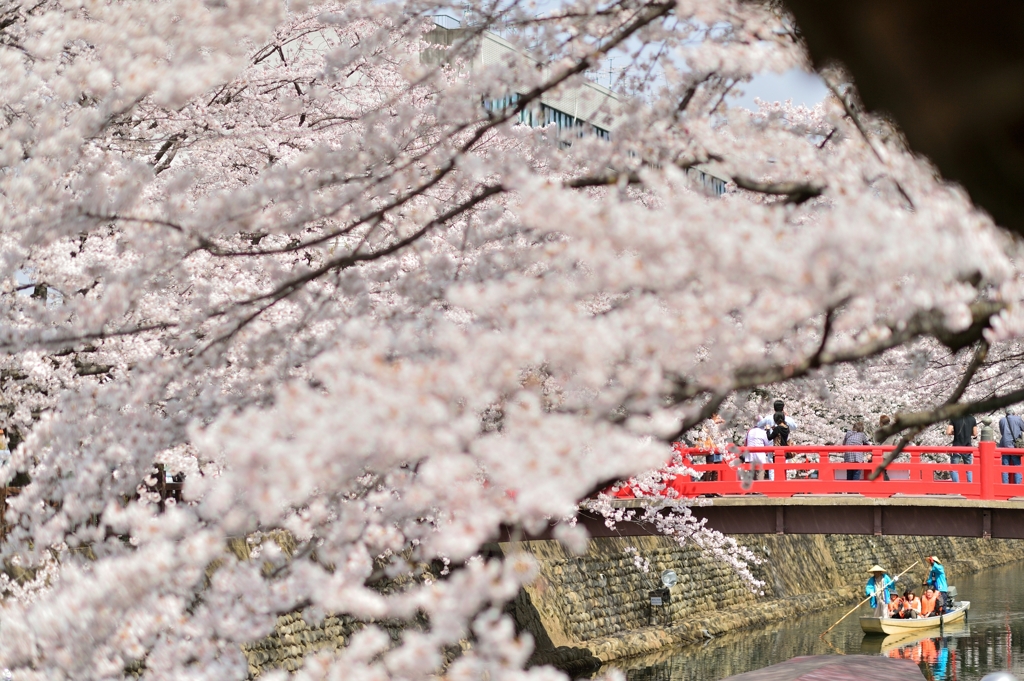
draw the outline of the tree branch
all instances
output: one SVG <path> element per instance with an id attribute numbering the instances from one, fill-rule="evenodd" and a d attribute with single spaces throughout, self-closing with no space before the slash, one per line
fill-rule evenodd
<path id="1" fill-rule="evenodd" d="M 563 187 L 575 189 L 591 187 L 616 185 L 623 180 L 629 184 L 638 184 L 643 182 L 635 171 L 627 171 L 621 172 L 610 170 L 600 174 L 577 177 L 563 183 Z"/>
<path id="2" fill-rule="evenodd" d="M 890 429 L 898 424 L 897 431 L 910 427 L 920 426 L 924 427 L 943 421 L 962 416 L 984 413 L 1019 403 L 1024 401 L 1024 388 L 1004 394 L 972 402 L 964 402 L 953 404 L 945 404 L 933 410 L 909 413 L 898 415 Z"/>
<path id="3" fill-rule="evenodd" d="M 719 398 L 719 404 L 732 392 L 806 376 L 818 368 L 854 362 L 869 358 L 922 336 L 931 336 L 941 340 L 950 333 L 943 324 L 945 314 L 937 310 L 927 310 L 916 315 L 907 323 L 893 323 L 889 325 L 890 336 L 845 350 L 826 352 L 823 343 L 814 354 L 802 361 L 783 365 L 741 368 L 734 373 L 731 385 L 723 392 L 720 386 L 712 387 L 696 383 L 685 383 L 683 378 L 675 382 L 676 389 L 671 396 L 671 404 L 679 404 L 702 395 L 712 395 L 712 401 Z M 975 329 L 975 341 L 979 340 L 990 318 L 1006 307 L 1002 302 L 979 301 L 971 305 L 972 318 L 976 321 L 968 328 Z M 694 417 L 684 420 L 675 437 L 692 428 L 705 418 L 703 409 Z M 949 417 L 941 415 L 931 420 L 923 419 L 922 424 L 927 425 Z M 943 408 L 952 410 L 953 415 L 959 415 L 962 404 Z M 898 432 L 918 423 L 906 421 L 904 426 L 893 431 Z M 978 411 L 994 408 L 984 401 Z M 1006 404 L 1024 401 L 1024 389 L 1020 397 Z M 959 337 L 967 332 L 956 332 Z"/>
<path id="4" fill-rule="evenodd" d="M 971 362 L 954 390 L 944 403 L 943 407 L 954 406 L 965 392 L 971 381 L 986 359 L 989 348 L 988 342 L 982 339 L 979 343 Z M 920 434 L 927 425 L 932 423 L 920 423 L 912 426 L 911 432 L 901 438 L 895 449 L 887 454 L 883 460 L 869 475 L 868 480 L 874 480 L 898 457 L 909 443 L 912 438 Z M 898 414 L 891 425 L 877 429 L 873 436 L 875 442 L 881 442 L 894 433 L 902 431 L 906 427 L 896 427 L 902 417 Z"/>
<path id="5" fill-rule="evenodd" d="M 890 332 L 889 336 L 846 350 L 816 353 L 803 361 L 780 366 L 741 368 L 735 374 L 734 389 L 748 388 L 802 376 L 819 367 L 848 363 L 868 358 L 922 336 L 932 336 L 949 347 L 950 343 L 958 344 L 970 338 L 973 343 L 980 339 L 984 328 L 988 327 L 990 318 L 1005 308 L 1005 304 L 1000 302 L 980 301 L 970 305 L 973 323 L 965 331 L 951 332 L 944 325 L 945 314 L 938 310 L 929 310 L 918 313 L 905 323 L 893 323 L 888 326 Z"/>
<path id="6" fill-rule="evenodd" d="M 817 351 L 810 359 L 811 365 L 820 365 L 826 346 L 831 334 L 837 309 L 847 303 L 850 297 L 846 297 L 839 303 L 828 308 L 823 326 L 821 342 Z"/>
<path id="7" fill-rule="evenodd" d="M 740 176 L 732 176 L 732 181 L 739 187 L 746 190 L 762 194 L 787 197 L 786 203 L 801 204 L 812 198 L 820 196 L 825 188 L 807 183 L 791 182 L 783 182 L 775 183 L 758 181 Z"/>

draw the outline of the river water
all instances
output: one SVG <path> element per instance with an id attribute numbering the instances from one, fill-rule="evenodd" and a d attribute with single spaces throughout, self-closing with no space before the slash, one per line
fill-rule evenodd
<path id="1" fill-rule="evenodd" d="M 774 664 L 796 656 L 824 654 L 879 654 L 912 659 L 921 666 L 925 678 L 937 681 L 976 681 L 992 671 L 1007 670 L 1024 680 L 1024 564 L 1013 564 L 960 579 L 956 582 L 960 599 L 972 601 L 966 624 L 949 625 L 941 634 L 933 629 L 931 637 L 903 639 L 867 637 L 861 631 L 857 617 L 868 612 L 868 605 L 837 626 L 823 642 L 819 635 L 853 606 L 809 614 L 794 613 L 792 619 L 764 628 L 735 632 L 695 645 L 661 651 L 646 657 L 617 661 L 615 666 L 625 671 L 628 681 L 712 681 Z"/>

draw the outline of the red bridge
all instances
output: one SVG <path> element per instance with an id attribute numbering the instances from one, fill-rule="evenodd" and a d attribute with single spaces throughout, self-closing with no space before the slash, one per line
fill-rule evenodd
<path id="1" fill-rule="evenodd" d="M 695 499 L 690 512 L 707 520 L 708 526 L 729 534 L 753 533 L 934 535 L 1024 538 L 1024 485 L 1014 483 L 1016 474 L 1024 474 L 1021 465 L 1002 465 L 1002 455 L 1020 456 L 1024 450 L 999 448 L 991 441 L 981 441 L 977 447 L 907 447 L 899 458 L 910 460 L 890 463 L 886 476 L 868 482 L 868 475 L 894 446 L 800 446 L 748 448 L 722 453 L 723 463 L 705 462 L 719 452 L 678 447 L 684 465 L 701 475 L 666 475 L 666 488 L 656 494 L 646 494 L 639 488 L 626 484 L 617 491 L 618 505 L 633 506 L 657 503 L 656 496 Z M 638 524 L 629 528 L 620 523 L 611 533 L 595 518 L 584 521 L 593 536 L 651 534 L 651 530 Z M 869 463 L 846 463 L 841 460 L 846 452 L 864 452 L 872 457 Z M 949 454 L 972 454 L 972 464 L 950 464 Z M 750 461 L 756 453 L 765 453 L 768 463 L 741 462 L 737 454 Z M 862 471 L 860 480 L 847 480 L 849 471 Z"/>
<path id="2" fill-rule="evenodd" d="M 624 482 L 614 493 L 616 506 L 633 507 L 664 503 L 666 497 L 691 499 L 690 513 L 706 520 L 707 526 L 727 534 L 852 534 L 1024 538 L 1024 484 L 1013 484 L 1015 474 L 1024 475 L 1024 466 L 1002 465 L 1002 455 L 1020 456 L 1024 449 L 1000 449 L 992 441 L 983 441 L 976 447 L 907 447 L 908 461 L 893 462 L 887 469 L 887 479 L 866 480 L 868 475 L 894 446 L 795 446 L 739 449 L 722 453 L 723 463 L 706 463 L 706 459 L 720 452 L 678 447 L 684 465 L 701 475 L 665 474 L 665 489 L 646 493 L 636 481 Z M 584 512 L 579 519 L 592 536 L 637 536 L 657 533 L 653 528 L 640 523 L 618 522 L 613 530 L 606 527 L 602 517 Z M 847 452 L 864 452 L 871 455 L 871 463 L 844 463 L 841 456 Z M 749 453 L 765 453 L 770 463 L 742 463 L 737 454 L 749 459 Z M 948 454 L 973 454 L 972 464 L 950 464 Z M 847 480 L 848 471 L 863 471 L 861 480 Z M 1002 482 L 1003 472 L 1008 474 L 1008 484 Z M 754 479 L 769 474 L 775 479 Z M 549 538 L 550 531 L 534 538 Z M 955 471 L 960 482 L 951 480 Z"/>
<path id="3" fill-rule="evenodd" d="M 667 475 L 667 488 L 659 492 L 661 496 L 689 498 L 713 495 L 763 495 L 771 497 L 791 497 L 803 494 L 857 494 L 868 497 L 887 498 L 903 495 L 957 495 L 967 499 L 1007 500 L 1017 496 L 1024 497 L 1024 487 L 1013 483 L 1015 474 L 1024 475 L 1024 466 L 1002 465 L 1002 455 L 1022 456 L 1024 449 L 998 449 L 993 442 L 982 442 L 976 447 L 907 447 L 903 452 L 910 461 L 890 463 L 884 477 L 868 482 L 868 475 L 894 447 L 890 446 L 802 446 L 745 448 L 723 453 L 692 448 L 676 447 L 683 464 L 701 476 Z M 626 484 L 613 494 L 620 498 L 652 497 L 636 485 Z M 937 455 L 972 454 L 972 464 L 940 462 Z M 843 455 L 850 452 L 870 453 L 871 463 L 843 463 Z M 770 463 L 753 463 L 751 454 L 764 454 Z M 721 463 L 705 463 L 717 453 L 725 460 Z M 850 472 L 860 472 L 860 480 L 847 480 Z M 1003 473 L 1008 473 L 1008 483 L 1003 483 Z M 737 453 L 749 462 L 740 463 Z"/>

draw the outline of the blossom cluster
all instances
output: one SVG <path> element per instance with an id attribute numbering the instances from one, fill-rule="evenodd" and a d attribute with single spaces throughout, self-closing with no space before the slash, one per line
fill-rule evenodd
<path id="1" fill-rule="evenodd" d="M 1020 246 L 903 144 L 890 122 L 860 110 L 840 72 L 825 74 L 836 92 L 816 108 L 767 103 L 755 112 L 730 108 L 727 93 L 760 71 L 809 66 L 791 22 L 774 4 L 738 0 L 570 0 L 539 13 L 527 2 L 473 2 L 460 27 L 438 42 L 432 16 L 452 10 L 432 0 L 155 0 L 144 2 L 42 2 L 0 9 L 0 79 L 6 97 L 0 134 L 0 421 L 13 447 L 0 481 L 21 487 L 7 505 L 0 557 L 37 581 L 0 582 L 0 663 L 18 679 L 106 679 L 131 671 L 147 679 L 242 679 L 248 673 L 240 645 L 268 635 L 280 613 L 343 614 L 368 623 L 343 649 L 310 657 L 299 679 L 564 679 L 550 667 L 525 669 L 532 647 L 502 608 L 537 571 L 528 556 L 483 559 L 480 548 L 504 530 L 525 537 L 578 512 L 580 499 L 671 459 L 672 443 L 718 411 L 738 422 L 766 392 L 784 394 L 799 414 L 823 404 L 822 423 L 856 410 L 926 410 L 949 398 L 1013 400 L 1024 325 Z M 568 98 L 611 53 L 628 61 L 609 138 L 519 124 L 546 96 Z M 611 521 L 638 520 L 706 550 L 748 576 L 752 554 L 703 526 L 673 499 L 674 511 L 605 509 Z M 500 29 L 516 58 L 476 61 L 480 32 Z M 728 191 L 716 199 L 694 188 L 694 167 L 726 179 Z M 160 499 L 155 471 L 185 478 L 180 502 Z M 563 522 L 555 534 L 575 551 L 586 547 L 583 527 Z M 397 642 L 374 622 L 412 622 Z M 914 398 L 902 397 L 909 374 L 922 386 Z M 503 97 L 505 110 L 481 106 Z"/>

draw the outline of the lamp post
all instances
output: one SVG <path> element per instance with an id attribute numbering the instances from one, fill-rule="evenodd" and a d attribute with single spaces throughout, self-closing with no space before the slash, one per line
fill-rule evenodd
<path id="1" fill-rule="evenodd" d="M 671 587 L 675 585 L 678 581 L 678 577 L 674 570 L 668 569 L 661 573 L 660 579 L 662 587 L 649 591 L 648 595 L 649 611 L 649 626 L 653 626 L 654 612 L 655 608 L 661 608 L 669 605 L 671 601 Z"/>

